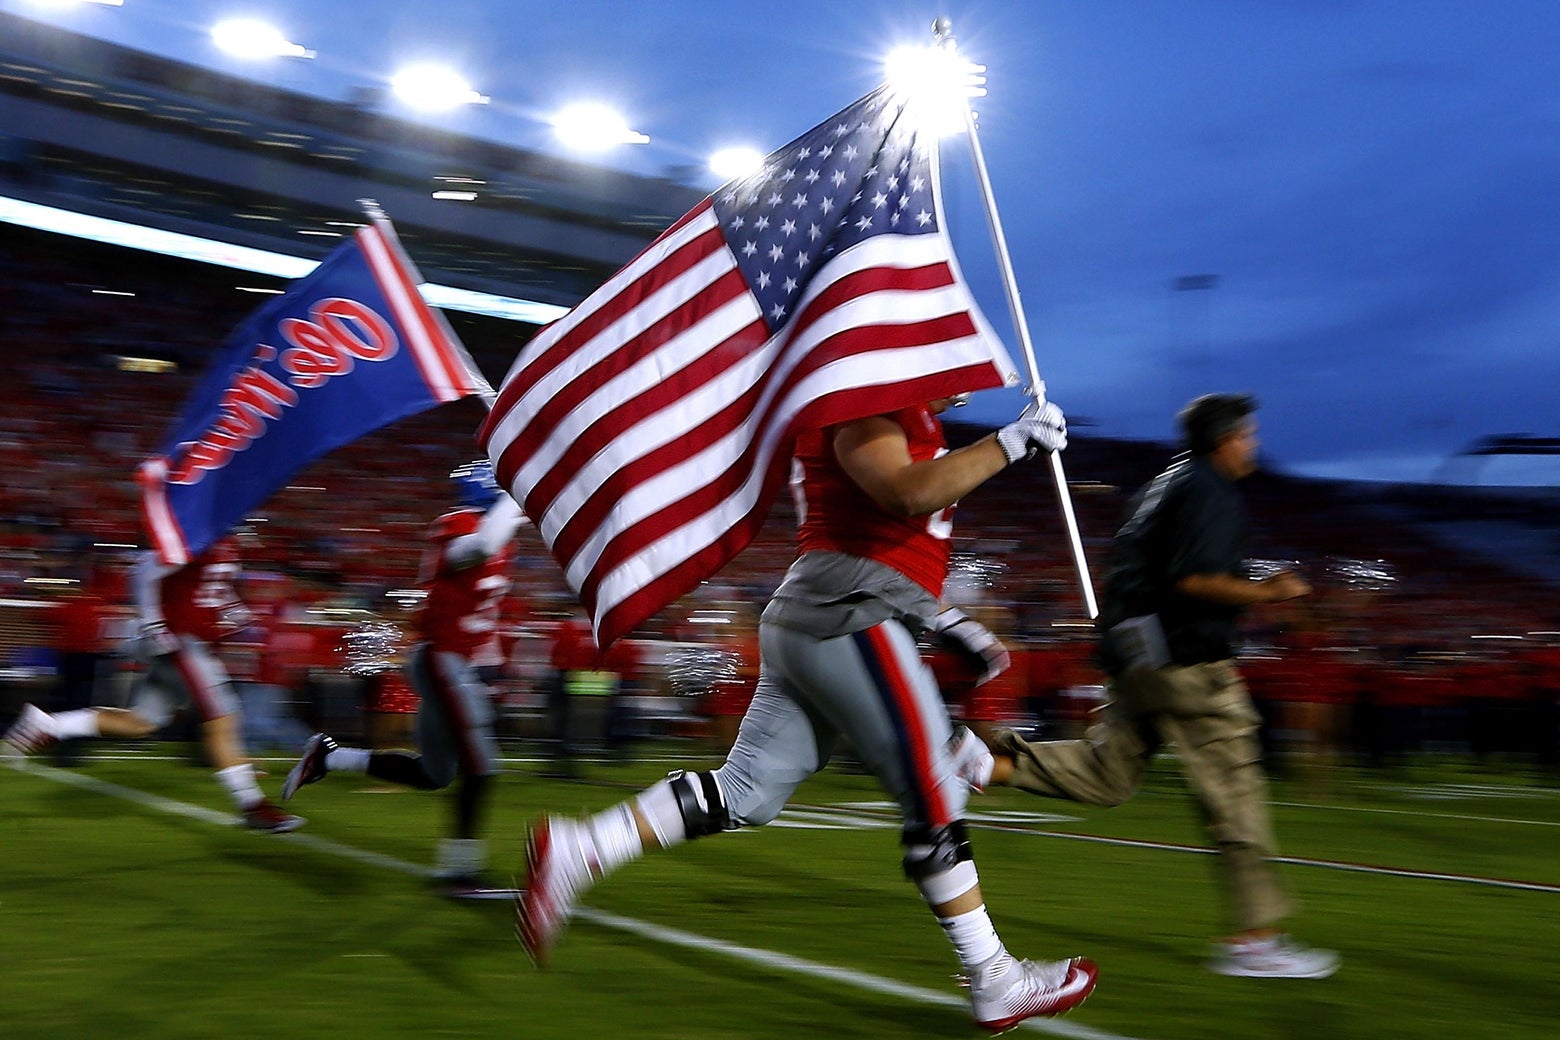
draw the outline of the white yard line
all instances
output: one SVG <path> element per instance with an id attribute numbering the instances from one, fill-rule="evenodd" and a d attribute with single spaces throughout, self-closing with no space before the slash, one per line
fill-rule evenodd
<path id="1" fill-rule="evenodd" d="M 1302 857 L 1280 856 L 1274 860 L 1285 864 L 1385 876 L 1444 881 L 1514 890 L 1560 893 L 1560 884 L 1553 884 L 1373 865 Z M 1215 847 L 1036 829 L 1031 826 L 1016 825 L 990 820 L 978 821 L 972 817 L 971 828 L 1038 837 L 1122 847 L 1205 855 L 1217 854 Z M 875 813 L 862 807 L 866 803 L 856 803 L 849 807 L 797 805 L 786 811 L 803 810 L 826 816 L 832 814 L 885 818 L 889 812 Z"/>
<path id="2" fill-rule="evenodd" d="M 968 1004 L 962 997 L 912 986 L 871 974 L 812 961 L 774 951 L 740 945 L 581 906 L 575 916 L 596 925 L 641 936 L 665 944 L 708 953 L 716 953 L 765 968 L 799 974 L 908 1001 L 967 1010 Z M 123 800 L 160 812 L 223 826 L 239 824 L 237 816 L 174 800 L 81 774 L 32 761 L 12 764 L 12 769 Z M 295 832 L 266 838 L 298 844 L 325 853 L 419 877 L 431 877 L 431 869 L 396 858 L 326 840 L 307 833 Z M 1062 1020 L 1028 1019 L 1017 1028 L 1080 1040 L 1129 1040 L 1133 1038 Z"/>
<path id="3" fill-rule="evenodd" d="M 1273 802 L 1272 804 L 1289 808 L 1316 809 L 1373 814 L 1383 814 L 1489 823 L 1511 824 L 1525 826 L 1560 827 L 1560 821 L 1537 820 L 1464 814 L 1430 812 L 1422 810 L 1376 808 L 1372 807 L 1334 805 L 1304 802 Z"/>

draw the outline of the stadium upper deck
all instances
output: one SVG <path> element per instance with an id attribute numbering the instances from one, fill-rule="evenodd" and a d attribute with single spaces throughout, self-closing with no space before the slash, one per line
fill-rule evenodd
<path id="1" fill-rule="evenodd" d="M 686 186 L 528 152 L 403 121 L 364 106 L 333 102 L 190 66 L 0 13 L 0 196 L 296 256 L 322 258 L 346 223 L 363 221 L 357 199 L 375 197 L 393 218 L 407 248 L 429 280 L 462 288 L 567 306 L 574 304 L 698 201 L 700 193 Z M 468 203 L 434 200 L 433 191 L 471 185 L 479 196 Z"/>

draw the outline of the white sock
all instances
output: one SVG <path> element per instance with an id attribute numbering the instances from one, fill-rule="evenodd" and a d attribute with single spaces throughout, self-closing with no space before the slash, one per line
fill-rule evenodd
<path id="1" fill-rule="evenodd" d="M 640 857 L 643 852 L 643 845 L 630 803 L 621 803 L 585 820 L 583 840 L 593 843 L 595 859 L 603 876 L 624 864 Z"/>
<path id="2" fill-rule="evenodd" d="M 974 910 L 948 918 L 939 917 L 938 922 L 948 936 L 965 970 L 971 971 L 1004 953 L 1005 949 L 995 930 L 985 906 L 981 905 Z"/>
<path id="3" fill-rule="evenodd" d="M 55 735 L 62 740 L 99 736 L 100 732 L 97 712 L 91 708 L 64 711 L 53 715 Z"/>
<path id="4" fill-rule="evenodd" d="M 686 825 L 675 793 L 669 779 L 663 779 L 639 794 L 632 802 L 649 823 L 660 845 L 665 848 L 679 844 L 686 840 Z"/>
<path id="5" fill-rule="evenodd" d="M 255 779 L 253 766 L 247 762 L 216 771 L 216 777 L 228 791 L 241 810 L 246 810 L 263 801 L 264 797 Z"/>
<path id="6" fill-rule="evenodd" d="M 368 749 L 350 748 L 341 747 L 328 752 L 325 760 L 326 768 L 332 772 L 343 772 L 366 773 L 372 752 Z"/>

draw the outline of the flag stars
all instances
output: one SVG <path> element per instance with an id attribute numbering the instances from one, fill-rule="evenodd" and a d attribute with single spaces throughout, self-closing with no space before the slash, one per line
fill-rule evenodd
<path id="1" fill-rule="evenodd" d="M 783 259 L 784 255 L 784 251 L 782 247 L 777 244 L 770 248 L 768 254 L 771 261 L 777 263 Z"/>
<path id="2" fill-rule="evenodd" d="M 757 283 L 759 289 L 765 289 L 769 287 L 772 280 L 768 271 L 760 271 L 758 276 Z"/>
<path id="3" fill-rule="evenodd" d="M 782 183 L 788 183 L 796 177 L 796 173 L 793 167 L 792 169 L 786 169 L 779 178 Z"/>
<path id="4" fill-rule="evenodd" d="M 820 204 L 821 213 L 826 216 L 831 213 L 835 207 L 835 203 L 831 197 L 826 196 Z"/>
<path id="5" fill-rule="evenodd" d="M 805 269 L 811 261 L 811 257 L 805 251 L 799 251 L 795 258 L 795 262 L 799 269 Z"/>
<path id="6" fill-rule="evenodd" d="M 858 157 L 859 153 L 854 144 L 846 145 L 846 148 L 844 154 L 846 161 L 853 161 Z"/>
<path id="7" fill-rule="evenodd" d="M 916 216 L 917 225 L 923 227 L 927 226 L 932 221 L 932 215 L 923 208 Z"/>
<path id="8" fill-rule="evenodd" d="M 822 231 L 816 223 L 809 224 L 807 234 L 810 241 L 815 241 L 822 236 Z"/>
<path id="9" fill-rule="evenodd" d="M 792 205 L 802 209 L 807 205 L 808 199 L 808 195 L 798 192 L 792 200 Z"/>
<path id="10" fill-rule="evenodd" d="M 887 186 L 890 191 L 897 190 L 901 179 L 896 175 L 894 176 L 890 176 L 887 181 Z"/>
<path id="11" fill-rule="evenodd" d="M 872 198 L 871 203 L 875 209 L 880 209 L 888 202 L 888 196 L 881 192 L 877 192 Z"/>
<path id="12" fill-rule="evenodd" d="M 750 240 L 745 242 L 742 248 L 742 252 L 744 256 L 749 257 L 755 255 L 757 251 L 757 247 L 754 241 Z"/>
<path id="13" fill-rule="evenodd" d="M 867 216 L 863 216 L 854 224 L 857 229 L 864 232 L 871 228 L 873 222 L 871 218 Z"/>
<path id="14" fill-rule="evenodd" d="M 840 187 L 846 182 L 846 175 L 842 170 L 836 169 L 829 179 L 835 187 Z"/>
<path id="15" fill-rule="evenodd" d="M 768 205 L 772 207 L 780 205 L 784 201 L 782 195 L 778 192 L 773 192 L 766 201 Z"/>
<path id="16" fill-rule="evenodd" d="M 781 233 L 787 237 L 791 236 L 797 230 L 797 225 L 795 221 L 789 218 L 784 221 L 779 229 Z"/>
<path id="17" fill-rule="evenodd" d="M 730 222 L 730 227 L 734 230 L 741 230 L 745 225 L 745 218 L 739 214 Z"/>
<path id="18" fill-rule="evenodd" d="M 921 176 L 917 175 L 912 178 L 910 183 L 912 192 L 920 192 L 925 187 L 925 181 Z"/>
<path id="19" fill-rule="evenodd" d="M 761 232 L 767 230 L 770 225 L 770 221 L 767 215 L 761 215 L 756 218 L 754 225 L 756 230 Z"/>
<path id="20" fill-rule="evenodd" d="M 777 323 L 783 319 L 786 313 L 786 308 L 777 302 L 770 310 L 769 313 L 773 321 Z"/>
<path id="21" fill-rule="evenodd" d="M 826 160 L 831 157 L 833 152 L 833 146 L 826 144 L 819 149 L 819 157 Z"/>
<path id="22" fill-rule="evenodd" d="M 804 180 L 810 185 L 816 183 L 820 178 L 820 173 L 818 169 L 812 169 L 805 175 Z"/>
<path id="23" fill-rule="evenodd" d="M 787 277 L 782 284 L 783 290 L 789 295 L 795 293 L 799 285 L 796 279 L 792 277 Z"/>

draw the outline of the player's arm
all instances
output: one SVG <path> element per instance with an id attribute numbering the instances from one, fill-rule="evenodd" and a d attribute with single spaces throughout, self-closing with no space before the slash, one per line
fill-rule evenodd
<path id="1" fill-rule="evenodd" d="M 515 535 L 519 528 L 528 521 L 519 505 L 508 494 L 501 494 L 485 513 L 477 530 L 454 538 L 447 544 L 445 558 L 451 568 L 462 569 L 473 566 L 501 551 Z"/>
<path id="2" fill-rule="evenodd" d="M 932 459 L 916 461 L 910 457 L 906 435 L 898 423 L 885 416 L 870 417 L 837 426 L 833 449 L 843 469 L 878 505 L 902 517 L 928 515 L 949 506 L 1011 464 L 1040 452 L 1061 451 L 1066 445 L 1065 420 L 1060 410 L 1048 403 L 1035 415 L 1020 420 L 975 442 Z"/>
<path id="3" fill-rule="evenodd" d="M 1008 464 L 991 436 L 931 460 L 912 461 L 904 429 L 889 417 L 877 416 L 848 422 L 835 429 L 834 452 L 842 468 L 866 494 L 887 511 L 904 516 L 928 515 L 951 505 Z"/>

